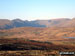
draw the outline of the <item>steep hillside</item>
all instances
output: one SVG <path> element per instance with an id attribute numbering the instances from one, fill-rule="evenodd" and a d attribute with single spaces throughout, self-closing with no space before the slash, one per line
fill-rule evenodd
<path id="1" fill-rule="evenodd" d="M 47 27 L 45 25 L 41 25 L 38 23 L 34 21 L 23 21 L 19 19 L 15 19 L 10 21 L 10 20 L 3 19 L 5 20 L 0 19 L 0 27 L 1 31 L 3 29 L 8 29 L 20 27 Z"/>
<path id="2" fill-rule="evenodd" d="M 75 27 L 75 18 L 73 18 L 73 19 L 68 21 L 63 25 L 61 26 L 64 27 Z"/>
<path id="3" fill-rule="evenodd" d="M 7 19 L 0 19 L 0 29 L 8 29 L 12 28 L 11 23 L 11 21 Z"/>
<path id="4" fill-rule="evenodd" d="M 10 20 L 6 19 L 0 19 L 0 26 L 7 24 L 10 24 L 12 22 Z"/>

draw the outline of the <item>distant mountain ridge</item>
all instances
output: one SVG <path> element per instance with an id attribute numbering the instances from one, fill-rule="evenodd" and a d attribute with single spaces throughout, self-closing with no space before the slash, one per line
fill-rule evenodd
<path id="1" fill-rule="evenodd" d="M 24 21 L 19 19 L 10 20 L 6 19 L 0 19 L 0 29 L 9 29 L 19 27 L 75 27 L 75 18 L 71 19 L 65 18 L 60 18 L 62 19 L 57 19 L 45 20 L 41 20 L 27 21 L 28 20 Z"/>

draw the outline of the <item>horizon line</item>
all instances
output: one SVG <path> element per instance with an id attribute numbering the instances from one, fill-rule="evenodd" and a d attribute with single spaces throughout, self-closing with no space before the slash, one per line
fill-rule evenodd
<path id="1" fill-rule="evenodd" d="M 49 18 L 45 19 L 35 19 L 36 20 L 50 20 L 61 19 L 71 19 L 75 18 L 75 17 L 71 18 L 67 18 L 66 16 L 66 18 L 62 17 L 63 18 L 53 18 L 47 19 Z M 2 19 L 0 17 L 0 20 L 13 20 L 19 19 L 20 20 L 25 20 L 21 18 L 10 19 L 6 18 L 4 19 L 3 17 Z M 34 19 L 33 19 L 31 20 L 25 19 L 28 21 L 34 21 Z"/>

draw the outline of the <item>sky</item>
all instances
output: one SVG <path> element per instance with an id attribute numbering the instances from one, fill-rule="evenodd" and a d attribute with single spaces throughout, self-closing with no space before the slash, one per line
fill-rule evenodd
<path id="1" fill-rule="evenodd" d="M 59 18 L 71 18 L 75 17 L 75 0 L 0 0 L 0 19 L 10 19 L 10 20 L 14 19 L 19 18 L 23 20 L 41 20 L 39 19 L 44 20 Z"/>

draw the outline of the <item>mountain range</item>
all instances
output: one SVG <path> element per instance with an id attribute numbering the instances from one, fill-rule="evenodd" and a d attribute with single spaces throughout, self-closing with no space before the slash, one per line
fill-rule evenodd
<path id="1" fill-rule="evenodd" d="M 9 50 L 9 48 L 15 49 L 19 47 L 24 50 L 24 48 L 30 49 L 32 48 L 37 49 L 41 48 L 41 50 L 44 46 L 46 49 L 55 50 L 73 50 L 71 51 L 75 50 L 75 19 L 73 18 L 74 19 L 62 18 L 61 19 L 57 19 L 45 20 L 39 20 L 29 21 L 25 20 L 25 21 L 18 19 L 11 20 L 5 19 L 0 19 L 0 47 L 1 48 L 3 48 L 4 51 L 4 47 L 5 48 L 7 49 L 7 46 Z M 49 45 L 49 46 L 46 44 L 44 43 L 48 43 Z M 1 49 L 0 49 L 1 50 L 2 50 L 3 49 Z M 9 30 L 6 30 L 7 29 Z M 20 44 L 21 43 L 23 44 Z"/>
<path id="2" fill-rule="evenodd" d="M 0 29 L 8 29 L 20 27 L 75 27 L 75 18 L 71 19 L 67 18 L 60 18 L 62 19 L 58 18 L 60 19 L 56 19 L 46 20 L 36 20 L 32 21 L 24 20 L 26 21 L 19 19 L 10 20 L 6 19 L 0 19 Z"/>

